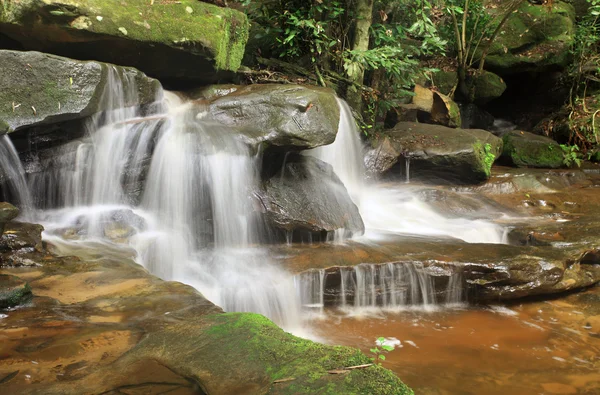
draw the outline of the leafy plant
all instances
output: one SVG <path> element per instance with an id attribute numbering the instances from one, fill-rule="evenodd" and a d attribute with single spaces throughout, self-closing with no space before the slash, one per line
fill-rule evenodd
<path id="1" fill-rule="evenodd" d="M 370 359 L 375 363 L 382 362 L 380 361 L 385 361 L 386 357 L 383 352 L 390 352 L 394 350 L 396 348 L 393 346 L 384 344 L 386 339 L 383 337 L 379 337 L 376 342 L 381 348 L 377 347 L 371 348 L 370 351 L 375 356 Z"/>
<path id="2" fill-rule="evenodd" d="M 563 163 L 568 167 L 572 167 L 574 164 L 580 167 L 582 163 L 582 156 L 579 149 L 578 145 L 567 145 L 561 144 L 560 146 L 563 151 Z"/>
<path id="3" fill-rule="evenodd" d="M 486 143 L 484 146 L 484 155 L 485 153 L 484 160 L 485 166 L 490 170 L 496 158 L 495 154 L 492 151 L 492 147 L 490 143 Z"/>

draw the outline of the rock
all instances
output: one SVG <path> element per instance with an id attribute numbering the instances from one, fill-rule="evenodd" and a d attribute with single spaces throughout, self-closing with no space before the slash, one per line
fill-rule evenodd
<path id="1" fill-rule="evenodd" d="M 504 146 L 502 154 L 502 158 L 508 162 L 516 166 L 521 167 L 558 168 L 563 166 L 563 155 L 562 150 L 559 144 L 548 137 L 536 135 L 531 133 L 516 130 L 506 133 L 503 137 Z"/>
<path id="2" fill-rule="evenodd" d="M 4 231 L 6 223 L 12 220 L 17 217 L 19 213 L 19 209 L 13 205 L 9 203 L 5 202 L 0 202 L 0 236 Z"/>
<path id="3" fill-rule="evenodd" d="M 466 83 L 469 89 L 474 89 L 474 103 L 480 105 L 484 105 L 501 96 L 507 88 L 506 84 L 501 77 L 491 72 L 484 70 L 482 74 L 476 73 L 468 76 Z M 458 77 L 456 71 L 440 71 L 433 74 L 432 79 L 433 83 L 437 90 L 443 94 L 448 95 L 458 85 Z M 476 85 L 473 88 L 472 84 Z"/>
<path id="4" fill-rule="evenodd" d="M 28 302 L 32 296 L 31 288 L 28 283 L 14 276 L 0 274 L 0 309 L 12 308 Z"/>
<path id="5" fill-rule="evenodd" d="M 4 72 L 0 73 L 0 117 L 15 131 L 32 126 L 52 124 L 72 120 L 84 118 L 99 112 L 121 107 L 122 103 L 103 99 L 103 94 L 110 76 L 118 79 L 117 83 L 125 81 L 135 82 L 137 89 L 132 97 L 125 98 L 124 106 L 139 106 L 153 103 L 162 93 L 160 83 L 156 80 L 147 77 L 136 69 L 110 65 L 97 62 L 83 62 L 37 52 L 25 52 L 0 50 L 0 69 Z"/>
<path id="6" fill-rule="evenodd" d="M 1 119 L 0 120 L 0 136 L 4 135 L 11 132 L 12 130 L 8 124 L 8 123 Z"/>
<path id="7" fill-rule="evenodd" d="M 500 155 L 502 148 L 502 140 L 486 131 L 475 129 L 457 129 L 436 125 L 401 122 L 393 129 L 385 132 L 385 136 L 376 145 L 376 149 L 385 152 L 384 156 L 385 160 L 375 167 L 369 166 L 371 172 L 385 173 L 390 171 L 395 163 L 388 158 L 399 152 L 404 158 L 410 158 L 410 177 L 422 179 L 434 178 L 438 181 L 464 183 L 476 183 L 484 181 L 490 177 L 490 170 L 493 163 Z M 405 160 L 397 160 L 400 166 L 404 165 Z"/>
<path id="8" fill-rule="evenodd" d="M 420 85 L 416 84 L 414 88 L 413 105 L 421 112 L 418 117 L 421 122 L 438 124 L 451 127 L 458 127 L 461 125 L 460 110 L 457 104 L 449 97 L 438 92 L 431 90 Z"/>
<path id="9" fill-rule="evenodd" d="M 328 370 L 370 363 L 370 359 L 358 349 L 320 344 L 288 334 L 262 315 L 247 313 L 225 313 L 192 287 L 173 281 L 164 281 L 151 274 L 142 266 L 116 252 L 107 254 L 105 248 L 90 247 L 83 250 L 81 259 L 71 256 L 57 257 L 49 252 L 38 258 L 38 267 L 19 269 L 19 273 L 28 279 L 37 297 L 33 305 L 12 311 L 1 320 L 3 327 L 16 329 L 2 332 L 3 359 L 0 368 L 2 379 L 17 371 L 1 384 L 4 393 L 76 394 L 83 388 L 89 393 L 145 393 L 168 392 L 186 394 L 308 394 L 327 393 L 342 394 L 407 395 L 413 392 L 391 372 L 379 365 L 351 371 L 342 375 L 329 375 Z M 34 364 L 37 379 L 31 381 L 26 373 Z M 50 349 L 53 358 L 46 358 Z"/>
<path id="10" fill-rule="evenodd" d="M 340 117 L 340 109 L 334 92 L 328 89 L 309 86 L 267 84 L 244 86 L 229 94 L 215 99 L 209 103 L 209 112 L 211 117 L 221 124 L 238 129 L 248 137 L 248 141 L 254 145 L 264 144 L 268 147 L 277 148 L 284 150 L 293 149 L 309 149 L 324 145 L 331 144 L 335 139 L 337 133 Z"/>
<path id="11" fill-rule="evenodd" d="M 8 251 L 13 252 L 21 250 L 32 251 L 42 251 L 42 236 L 41 234 L 44 229 L 41 225 L 16 222 L 11 222 L 7 224 L 6 223 L 4 232 L 0 240 L 0 251 Z"/>
<path id="12" fill-rule="evenodd" d="M 346 189 L 329 164 L 312 157 L 293 154 L 288 156 L 281 170 L 266 182 L 260 197 L 266 221 L 271 227 L 284 232 L 295 232 L 299 234 L 305 233 L 321 235 L 343 229 L 350 235 L 360 234 L 364 233 L 364 225 L 358 209 L 351 199 Z"/>
<path id="13" fill-rule="evenodd" d="M 560 69 L 567 65 L 569 58 L 569 50 L 574 41 L 575 29 L 575 10 L 571 4 L 558 0 L 552 2 L 552 6 L 544 5 L 535 5 L 528 2 L 523 2 L 517 11 L 511 15 L 495 41 L 493 42 L 486 60 L 485 67 L 501 75 L 532 71 L 539 72 L 554 69 Z M 492 12 L 497 12 L 499 7 L 487 8 Z"/>
<path id="14" fill-rule="evenodd" d="M 489 113 L 483 110 L 474 104 L 466 104 L 460 106 L 462 123 L 461 127 L 464 129 L 480 129 L 489 130 L 493 129 L 495 120 L 493 116 Z"/>
<path id="15" fill-rule="evenodd" d="M 194 0 L 170 1 L 129 0 L 126 4 L 117 5 L 107 0 L 91 0 L 83 2 L 72 0 L 55 0 L 49 1 L 26 0 L 17 2 L 3 2 L 3 8 L 0 12 L 0 32 L 21 44 L 24 49 L 42 51 L 78 59 L 92 59 L 122 65 L 135 67 L 154 77 L 168 79 L 190 80 L 208 82 L 220 76 L 215 71 L 236 71 L 241 64 L 248 35 L 249 24 L 244 14 L 232 9 L 219 7 Z"/>
<path id="16" fill-rule="evenodd" d="M 402 156 L 401 152 L 396 151 L 389 139 L 385 137 L 377 147 L 371 149 L 366 152 L 364 162 L 367 176 L 372 177 L 383 174 L 396 165 Z"/>

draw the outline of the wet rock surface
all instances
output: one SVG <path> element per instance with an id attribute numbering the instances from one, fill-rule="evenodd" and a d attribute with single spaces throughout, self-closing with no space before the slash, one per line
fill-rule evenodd
<path id="1" fill-rule="evenodd" d="M 438 125 L 404 122 L 400 122 L 391 130 L 387 131 L 375 144 L 374 151 L 370 152 L 367 161 L 369 173 L 405 173 L 405 160 L 398 158 L 395 164 L 390 158 L 396 153 L 405 159 L 410 159 L 410 177 L 415 179 L 428 180 L 428 182 L 445 184 L 450 183 L 466 184 L 482 182 L 489 178 L 492 164 L 499 157 L 502 147 L 502 141 L 492 134 L 484 130 L 472 129 L 468 130 L 449 128 Z M 378 159 L 371 159 L 382 157 L 381 163 Z M 401 167 L 394 166 L 397 162 Z"/>
<path id="2" fill-rule="evenodd" d="M 186 394 L 284 394 L 315 393 L 326 390 L 344 394 L 383 393 L 405 394 L 410 392 L 392 373 L 378 366 L 341 375 L 328 375 L 327 370 L 370 362 L 369 358 L 354 349 L 321 345 L 289 335 L 261 315 L 241 313 L 225 313 L 192 288 L 180 283 L 163 281 L 153 276 L 118 250 L 108 252 L 105 246 L 97 250 L 90 248 L 81 250 L 81 257 L 58 257 L 48 250 L 40 251 L 34 267 L 0 268 L 0 289 L 7 277 L 18 284 L 29 283 L 34 295 L 29 303 L 14 310 L 5 311 L 0 323 L 0 336 L 3 357 L 0 361 L 0 378 L 3 390 L 9 393 L 51 394 L 80 393 L 82 388 L 89 393 L 149 392 L 164 391 Z"/>
<path id="3" fill-rule="evenodd" d="M 342 229 L 349 235 L 359 235 L 364 231 L 364 225 L 357 207 L 351 199 L 346 189 L 334 172 L 330 165 L 313 157 L 291 154 L 286 159 L 281 170 L 264 183 L 264 191 L 260 199 L 268 224 L 274 228 L 284 232 L 295 233 L 299 236 L 303 233 L 315 234 L 330 233 Z"/>
<path id="4" fill-rule="evenodd" d="M 161 88 L 159 82 L 134 69 L 90 61 L 85 62 L 32 51 L 27 52 L 0 50 L 0 67 L 3 71 L 0 75 L 0 116 L 14 131 L 38 125 L 46 125 L 81 119 L 103 111 L 115 109 L 121 107 L 149 105 L 154 102 Z M 109 67 L 113 70 L 117 77 L 134 81 L 138 89 L 126 97 L 124 103 L 102 100 L 102 96 L 108 79 Z"/>
<path id="5" fill-rule="evenodd" d="M 325 269 L 330 296 L 329 303 L 339 303 L 340 297 L 336 290 L 339 285 L 340 273 L 350 267 L 366 263 L 380 265 L 390 264 L 411 265 L 418 263 L 418 271 L 433 277 L 438 289 L 445 289 L 452 274 L 460 273 L 470 301 L 484 303 L 513 300 L 535 296 L 548 296 L 588 287 L 600 282 L 600 242 L 596 236 L 600 231 L 600 199 L 597 193 L 600 182 L 599 174 L 580 171 L 552 171 L 497 168 L 491 180 L 482 186 L 462 188 L 461 193 L 456 194 L 443 187 L 434 188 L 422 187 L 421 198 L 432 203 L 442 212 L 455 212 L 459 217 L 462 212 L 472 212 L 472 218 L 498 217 L 504 212 L 504 218 L 499 221 L 507 226 L 507 241 L 511 244 L 471 244 L 451 238 L 383 235 L 376 243 L 351 241 L 341 245 L 315 245 L 310 248 L 296 247 L 280 247 L 275 253 L 286 256 L 285 264 L 292 272 L 303 272 L 312 269 Z M 468 196 L 476 191 L 475 204 Z"/>
<path id="6" fill-rule="evenodd" d="M 295 150 L 315 148 L 324 145 L 330 144 L 336 139 L 340 117 L 340 111 L 334 92 L 328 89 L 307 86 L 267 84 L 263 85 L 253 85 L 242 87 L 226 95 L 215 98 L 208 105 L 208 110 L 212 118 L 221 124 L 238 129 L 245 134 L 249 143 L 253 145 L 265 144 L 267 148 L 279 149 L 284 151 L 290 149 Z"/>

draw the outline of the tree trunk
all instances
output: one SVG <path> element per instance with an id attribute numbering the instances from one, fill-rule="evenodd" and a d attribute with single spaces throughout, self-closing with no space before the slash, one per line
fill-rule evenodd
<path id="1" fill-rule="evenodd" d="M 372 17 L 374 0 L 357 0 L 356 5 L 356 12 L 357 18 L 353 40 L 352 50 L 360 50 L 364 51 L 369 49 L 369 30 L 372 23 Z M 359 112 L 362 108 L 362 101 L 360 89 L 355 90 L 351 88 L 348 92 L 347 97 L 349 104 Z M 357 85 L 362 85 L 364 80 L 364 71 L 362 68 L 352 79 Z"/>

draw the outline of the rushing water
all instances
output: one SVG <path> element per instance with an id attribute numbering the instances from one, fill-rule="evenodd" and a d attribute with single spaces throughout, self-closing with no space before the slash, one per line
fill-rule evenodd
<path id="1" fill-rule="evenodd" d="M 107 108 L 119 109 L 94 116 L 88 123 L 85 137 L 54 149 L 51 155 L 40 154 L 29 177 L 30 188 L 40 209 L 33 219 L 46 225 L 46 235 L 63 253 L 84 248 L 122 249 L 128 254 L 133 252 L 138 262 L 160 277 L 190 284 L 227 311 L 251 311 L 266 315 L 285 328 L 297 331 L 302 325 L 303 309 L 319 313 L 332 301 L 325 296 L 331 276 L 322 269 L 293 277 L 280 268 L 267 249 L 255 245 L 263 238 L 251 200 L 253 192 L 258 189 L 261 158 L 252 154 L 247 146 L 235 138 L 236 133 L 210 120 L 201 104 L 187 101 L 170 92 L 160 93 L 149 115 L 140 114 L 139 109 L 125 107 L 125 102 L 134 102 L 137 91 L 134 81 L 112 69 L 102 97 Z M 359 207 L 367 228 L 366 240 L 374 240 L 383 232 L 452 236 L 471 242 L 502 243 L 502 228 L 488 222 L 445 218 L 420 200 L 406 185 L 389 186 L 367 185 L 364 178 L 363 147 L 349 105 L 338 99 L 341 111 L 339 131 L 334 144 L 313 150 L 309 153 L 330 163 Z M 429 306 L 439 303 L 455 303 L 463 300 L 463 283 L 457 274 L 440 290 L 418 264 L 365 265 L 339 272 L 335 303 L 343 310 L 382 307 L 395 308 L 412 305 Z M 24 208 L 31 207 L 23 173 L 9 139 L 3 136 L 3 168 L 16 170 L 8 176 L 14 191 L 25 191 L 17 199 Z M 341 242 L 341 229 L 335 241 Z"/>

